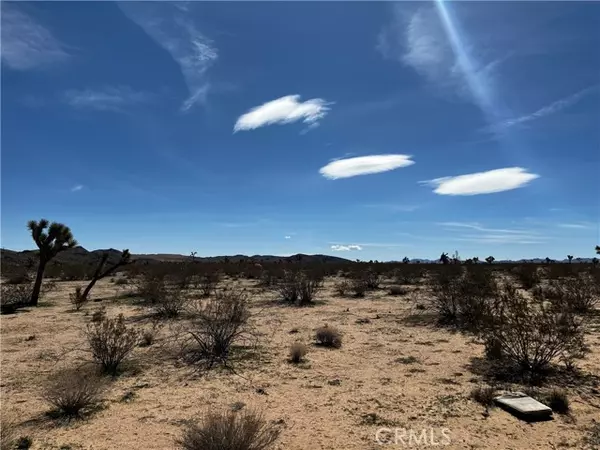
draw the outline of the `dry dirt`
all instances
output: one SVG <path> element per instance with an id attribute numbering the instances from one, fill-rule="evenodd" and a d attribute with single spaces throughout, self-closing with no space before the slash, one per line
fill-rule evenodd
<path id="1" fill-rule="evenodd" d="M 127 372 L 111 382 L 104 396 L 104 407 L 86 420 L 59 425 L 47 417 L 48 405 L 40 398 L 47 377 L 59 368 L 88 360 L 82 331 L 94 312 L 104 306 L 110 317 L 122 312 L 130 325 L 143 329 L 151 325 L 147 308 L 117 296 L 128 289 L 104 279 L 92 290 L 92 297 L 103 301 L 89 303 L 76 313 L 67 299 L 77 282 L 60 282 L 56 290 L 47 294 L 41 306 L 1 317 L 1 385 L 2 415 L 17 423 L 17 436 L 31 436 L 34 449 L 173 449 L 186 420 L 201 417 L 207 410 L 226 409 L 237 402 L 263 410 L 265 417 L 283 429 L 275 448 L 292 450 L 333 449 L 429 448 L 430 444 L 378 445 L 374 436 L 379 427 L 411 429 L 418 433 L 433 430 L 434 442 L 442 443 L 441 428 L 448 428 L 451 441 L 447 449 L 523 449 L 584 448 L 583 439 L 595 420 L 600 419 L 600 399 L 583 388 L 570 388 L 571 417 L 556 415 L 552 421 L 528 424 L 495 407 L 486 414 L 484 407 L 469 399 L 470 391 L 482 381 L 468 369 L 473 358 L 481 357 L 483 346 L 468 336 L 405 320 L 410 316 L 421 312 L 413 307 L 425 290 L 413 285 L 408 296 L 394 297 L 383 290 L 368 294 L 364 299 L 334 298 L 331 279 L 315 307 L 297 308 L 275 304 L 273 294 L 256 289 L 248 280 L 242 283 L 251 290 L 255 322 L 262 335 L 259 355 L 251 355 L 237 365 L 236 373 L 219 370 L 200 375 L 172 357 L 170 335 L 176 328 L 176 322 L 166 323 L 153 346 L 136 348 Z M 338 328 L 343 334 L 343 346 L 337 350 L 314 346 L 314 330 L 325 323 Z M 600 334 L 597 330 L 586 337 L 592 351 L 579 365 L 585 372 L 600 375 Z M 299 340 L 310 346 L 306 363 L 296 366 L 286 361 L 290 344 Z"/>

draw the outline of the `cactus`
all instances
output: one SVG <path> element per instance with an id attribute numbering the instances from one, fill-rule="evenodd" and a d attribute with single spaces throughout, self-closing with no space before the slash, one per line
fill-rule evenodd
<path id="1" fill-rule="evenodd" d="M 42 282 L 46 265 L 52 259 L 59 253 L 63 251 L 76 246 L 77 242 L 73 237 L 70 229 L 66 225 L 54 222 L 50 224 L 47 219 L 42 219 L 38 222 L 32 220 L 28 222 L 27 226 L 31 233 L 33 239 L 39 249 L 39 261 L 37 273 L 30 301 L 30 306 L 37 306 Z"/>
<path id="2" fill-rule="evenodd" d="M 100 261 L 93 276 L 91 281 L 85 289 L 81 297 L 82 302 L 87 300 L 89 293 L 97 281 L 111 274 L 118 268 L 127 264 L 131 263 L 131 256 L 128 249 L 126 249 L 121 253 L 121 257 L 118 262 L 104 270 L 104 267 L 107 261 L 108 257 L 108 253 L 103 253 Z"/>

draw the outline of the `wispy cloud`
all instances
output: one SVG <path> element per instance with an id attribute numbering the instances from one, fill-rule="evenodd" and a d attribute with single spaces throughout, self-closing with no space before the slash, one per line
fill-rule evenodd
<path id="1" fill-rule="evenodd" d="M 80 191 L 82 190 L 84 186 L 80 184 L 79 184 L 77 185 L 76 185 L 71 188 L 71 192 L 75 192 Z"/>
<path id="2" fill-rule="evenodd" d="M 335 245 L 331 245 L 331 250 L 336 251 L 361 251 L 362 247 L 359 245 L 354 244 L 346 245 L 341 245 L 337 244 Z"/>
<path id="3" fill-rule="evenodd" d="M 292 236 L 288 235 L 287 235 L 283 237 L 285 238 L 283 239 L 292 239 Z"/>
<path id="4" fill-rule="evenodd" d="M 121 86 L 117 87 L 106 87 L 99 89 L 69 90 L 64 95 L 64 101 L 74 108 L 91 109 L 102 111 L 110 111 L 119 112 L 123 111 L 125 107 L 140 104 L 147 103 L 152 100 L 153 95 L 145 92 L 137 92 L 126 86 Z"/>
<path id="5" fill-rule="evenodd" d="M 70 55 L 67 51 L 67 47 L 62 43 L 45 27 L 37 22 L 29 15 L 15 2 L 1 2 L 1 57 L 3 62 L 12 69 L 21 71 L 34 69 L 62 62 L 68 59 Z"/>
<path id="6" fill-rule="evenodd" d="M 391 212 L 413 212 L 420 208 L 420 205 L 403 204 L 385 203 L 381 203 L 377 204 L 367 204 L 363 206 L 367 208 L 378 209 L 383 210 Z"/>
<path id="7" fill-rule="evenodd" d="M 320 98 L 311 99 L 304 102 L 300 101 L 300 95 L 289 95 L 265 103 L 261 105 L 254 107 L 238 118 L 234 126 L 234 132 L 246 130 L 251 130 L 268 125 L 277 124 L 286 124 L 301 121 L 311 127 L 318 126 L 318 121 L 324 117 L 330 109 L 328 105 L 332 104 Z"/>
<path id="8" fill-rule="evenodd" d="M 598 228 L 600 225 L 591 223 L 592 222 L 582 222 L 578 223 L 563 223 L 556 225 L 561 228 L 576 229 L 591 229 Z"/>
<path id="9" fill-rule="evenodd" d="M 462 232 L 462 230 L 467 229 L 476 232 L 475 234 L 460 234 L 457 236 L 447 236 L 448 240 L 487 244 L 540 244 L 548 241 L 548 236 L 533 230 L 513 228 L 498 228 L 488 227 L 475 222 L 441 222 L 436 225 L 444 227 L 448 231 Z"/>
<path id="10" fill-rule="evenodd" d="M 461 195 L 463 196 L 496 193 L 511 190 L 525 186 L 532 180 L 539 178 L 539 175 L 527 172 L 527 170 L 519 167 L 512 167 L 492 170 L 488 171 L 457 176 L 446 177 L 420 182 L 424 184 L 435 186 L 434 193 L 441 195 Z"/>
<path id="11" fill-rule="evenodd" d="M 498 114 L 494 100 L 494 71 L 508 56 L 496 56 L 490 59 L 490 51 L 486 51 L 485 61 L 479 61 L 474 55 L 481 57 L 484 52 L 475 50 L 471 42 L 467 43 L 464 34 L 442 1 L 436 1 L 433 6 L 419 6 L 416 10 L 410 5 L 399 3 L 392 6 L 392 21 L 382 29 L 378 37 L 378 49 L 385 58 L 395 60 L 411 68 L 423 77 L 440 92 L 464 98 L 478 105 L 486 115 L 492 117 Z"/>
<path id="12" fill-rule="evenodd" d="M 119 7 L 129 18 L 137 24 L 159 45 L 169 52 L 171 56 L 180 67 L 189 91 L 189 96 L 182 105 L 182 110 L 186 111 L 196 104 L 205 102 L 211 86 L 207 74 L 210 67 L 214 64 L 218 57 L 218 52 L 212 41 L 199 31 L 187 12 L 190 7 L 189 3 L 133 2 L 120 2 Z"/>
<path id="13" fill-rule="evenodd" d="M 550 115 L 555 114 L 575 104 L 585 97 L 592 94 L 600 92 L 599 85 L 593 85 L 569 96 L 553 102 L 543 107 L 532 113 L 511 119 L 506 120 L 498 124 L 491 127 L 492 130 L 499 131 L 512 127 L 526 124 L 533 121 L 538 120 Z"/>
<path id="14" fill-rule="evenodd" d="M 415 164 L 410 155 L 396 154 L 385 154 L 383 155 L 373 155 L 335 160 L 323 167 L 319 171 L 324 177 L 332 180 L 370 174 L 381 173 L 408 166 Z"/>

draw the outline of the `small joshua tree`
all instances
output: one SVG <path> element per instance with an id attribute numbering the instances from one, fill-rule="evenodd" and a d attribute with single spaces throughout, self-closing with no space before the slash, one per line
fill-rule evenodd
<path id="1" fill-rule="evenodd" d="M 441 263 L 445 265 L 448 264 L 449 264 L 450 260 L 447 253 L 442 253 L 439 260 L 440 260 Z"/>
<path id="2" fill-rule="evenodd" d="M 97 281 L 111 274 L 118 268 L 125 265 L 130 263 L 131 259 L 131 256 L 128 249 L 126 249 L 121 253 L 121 257 L 119 261 L 111 266 L 105 269 L 105 266 L 109 256 L 108 252 L 103 253 L 100 261 L 92 278 L 92 279 L 81 295 L 81 300 L 83 304 L 88 298 L 89 293 Z"/>
<path id="3" fill-rule="evenodd" d="M 485 260 L 488 264 L 492 264 L 495 260 L 496 259 L 492 256 L 488 256 Z"/>
<path id="4" fill-rule="evenodd" d="M 32 306 L 37 306 L 45 269 L 48 262 L 60 252 L 76 246 L 77 242 L 73 237 L 70 229 L 66 225 L 54 222 L 50 224 L 47 219 L 42 219 L 38 222 L 33 220 L 29 221 L 27 225 L 29 230 L 31 231 L 32 237 L 39 249 L 39 261 L 37 273 L 29 304 Z"/>
<path id="5" fill-rule="evenodd" d="M 600 254 L 600 246 L 598 245 L 597 244 L 595 248 L 596 254 Z"/>
<path id="6" fill-rule="evenodd" d="M 402 261 L 404 264 L 408 264 L 410 263 L 410 259 L 408 257 L 404 257 Z"/>
<path id="7" fill-rule="evenodd" d="M 567 260 L 568 258 L 569 263 L 572 263 L 573 255 L 567 255 Z"/>

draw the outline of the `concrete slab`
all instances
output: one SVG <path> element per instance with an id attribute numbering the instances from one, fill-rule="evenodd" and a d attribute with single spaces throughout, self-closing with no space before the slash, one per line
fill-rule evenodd
<path id="1" fill-rule="evenodd" d="M 494 398 L 495 402 L 504 409 L 521 419 L 528 421 L 539 421 L 552 419 L 552 409 L 529 396 L 521 392 L 509 392 Z"/>

